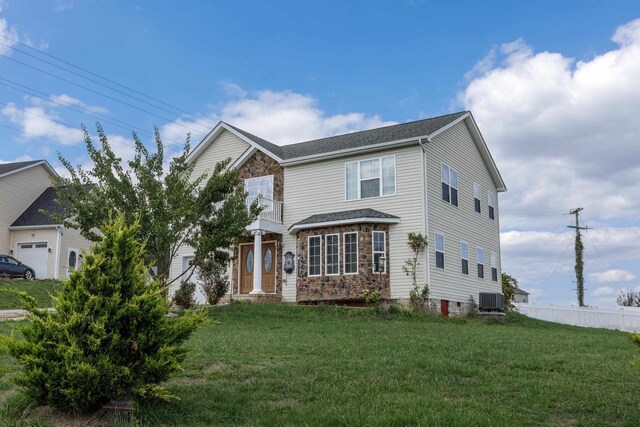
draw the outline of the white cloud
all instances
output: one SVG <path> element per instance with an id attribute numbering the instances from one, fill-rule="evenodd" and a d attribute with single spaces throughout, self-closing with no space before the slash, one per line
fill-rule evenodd
<path id="1" fill-rule="evenodd" d="M 12 51 L 11 47 L 17 45 L 16 41 L 19 41 L 20 37 L 16 29 L 10 26 L 5 18 L 0 18 L 0 54 L 5 55 L 10 55 Z M 2 10 L 0 7 L 0 12 Z"/>
<path id="2" fill-rule="evenodd" d="M 616 295 L 616 289 L 613 288 L 608 286 L 603 286 L 605 287 L 599 287 L 594 290 L 592 294 L 596 297 L 604 297 L 609 296 Z"/>
<path id="3" fill-rule="evenodd" d="M 637 276 L 630 272 L 624 270 L 618 269 L 613 269 L 605 271 L 593 273 L 589 275 L 590 279 L 598 283 L 609 283 L 626 282 L 633 281 Z"/>
<path id="4" fill-rule="evenodd" d="M 83 134 L 81 130 L 69 127 L 57 122 L 57 117 L 50 112 L 41 107 L 28 107 L 21 109 L 17 107 L 14 103 L 8 103 L 1 111 L 4 116 L 8 118 L 11 122 L 20 126 L 23 133 L 22 135 L 24 139 L 28 140 L 40 137 L 46 138 L 64 145 L 75 145 L 83 142 Z"/>
<path id="5" fill-rule="evenodd" d="M 103 114 L 108 112 L 108 109 L 100 106 L 95 106 L 87 104 L 82 101 L 81 100 L 65 94 L 55 96 L 51 96 L 51 101 L 56 102 L 61 102 L 67 105 L 74 105 L 95 113 L 101 113 Z"/>
<path id="6" fill-rule="evenodd" d="M 31 156 L 27 155 L 21 155 L 14 159 L 10 160 L 0 159 L 0 164 L 5 163 L 7 163 L 20 162 L 33 160 L 33 158 Z"/>
<path id="7" fill-rule="evenodd" d="M 184 127 L 195 129 L 199 132 L 191 132 L 193 141 L 197 143 L 218 121 L 223 120 L 278 145 L 282 145 L 388 125 L 396 123 L 382 120 L 379 116 L 353 112 L 344 114 L 328 115 L 318 107 L 318 102 L 314 97 L 290 91 L 261 90 L 255 93 L 248 93 L 235 83 L 223 82 L 223 88 L 233 98 L 217 111 L 195 120 L 180 119 L 173 123 L 163 126 L 161 130 L 162 137 L 182 142 L 188 130 Z"/>

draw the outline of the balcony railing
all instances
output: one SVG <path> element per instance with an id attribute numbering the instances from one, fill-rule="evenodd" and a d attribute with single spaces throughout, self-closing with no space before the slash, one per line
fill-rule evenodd
<path id="1" fill-rule="evenodd" d="M 277 201 L 261 197 L 259 197 L 260 203 L 262 210 L 259 215 L 259 219 L 264 220 L 270 221 L 275 223 L 282 224 L 282 217 L 283 201 Z M 250 206 L 257 198 L 251 198 L 247 200 L 247 206 Z"/>

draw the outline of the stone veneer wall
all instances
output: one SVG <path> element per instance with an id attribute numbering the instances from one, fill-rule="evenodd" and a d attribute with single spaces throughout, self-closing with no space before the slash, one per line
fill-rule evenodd
<path id="1" fill-rule="evenodd" d="M 362 301 L 365 290 L 381 290 L 383 298 L 390 298 L 389 277 L 388 273 L 391 257 L 389 250 L 389 226 L 385 224 L 354 224 L 341 226 L 326 227 L 299 231 L 297 237 L 297 302 L 324 301 Z M 326 276 L 324 264 L 324 238 L 322 246 L 322 275 L 315 277 L 307 277 L 308 236 L 334 234 L 340 233 L 340 275 Z M 358 274 L 344 274 L 343 251 L 344 247 L 343 233 L 358 231 Z M 372 235 L 373 230 L 386 232 L 386 253 L 387 273 L 380 274 L 373 272 Z"/>
<path id="2" fill-rule="evenodd" d="M 279 163 L 261 151 L 256 151 L 239 169 L 239 175 L 242 180 L 249 178 L 271 175 L 274 175 L 273 186 L 273 197 L 275 201 L 283 201 L 284 183 L 284 169 Z M 262 236 L 263 242 L 272 241 L 276 241 L 276 253 L 274 259 L 276 262 L 276 294 L 281 296 L 282 284 L 282 235 L 268 233 Z M 231 279 L 233 295 L 238 295 L 239 281 L 239 247 L 237 243 L 233 249 L 232 275 Z M 239 238 L 239 243 L 253 243 L 254 239 L 253 236 Z"/>

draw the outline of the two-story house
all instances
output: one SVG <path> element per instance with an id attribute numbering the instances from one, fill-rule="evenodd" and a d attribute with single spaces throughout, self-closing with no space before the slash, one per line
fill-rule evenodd
<path id="1" fill-rule="evenodd" d="M 35 160 L 0 164 L 0 254 L 8 255 L 33 268 L 37 279 L 64 279 L 70 269 L 77 268 L 82 261 L 82 249 L 88 250 L 90 242 L 83 238 L 77 230 L 66 228 L 52 219 L 42 211 L 64 214 L 64 209 L 56 203 L 56 192 L 51 183 L 59 176 L 46 160 Z"/>
<path id="2" fill-rule="evenodd" d="M 231 157 L 230 167 L 239 169 L 249 198 L 261 196 L 265 207 L 259 219 L 248 227 L 251 235 L 243 238 L 232 248 L 235 259 L 228 272 L 234 298 L 266 297 L 287 302 L 346 301 L 362 299 L 365 290 L 381 290 L 384 298 L 407 300 L 413 283 L 402 269 L 403 264 L 412 254 L 407 242 L 408 233 L 421 233 L 428 237 L 429 244 L 420 263 L 418 274 L 421 281 L 430 285 L 431 297 L 440 301 L 443 311 L 454 310 L 473 298 L 477 302 L 479 292 L 500 292 L 500 246 L 498 193 L 507 189 L 471 113 L 461 112 L 423 120 L 288 145 L 279 146 L 226 123 L 220 122 L 190 154 L 189 161 L 195 162 L 194 176 L 213 169 L 215 163 Z M 172 263 L 171 276 L 176 278 L 189 264 L 194 250 L 184 246 Z"/>

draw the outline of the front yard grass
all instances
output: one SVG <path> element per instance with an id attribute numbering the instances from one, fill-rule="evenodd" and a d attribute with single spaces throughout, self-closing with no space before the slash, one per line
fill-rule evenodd
<path id="1" fill-rule="evenodd" d="M 212 321 L 197 332 L 187 344 L 192 350 L 184 363 L 185 371 L 168 382 L 169 389 L 181 399 L 169 405 L 142 407 L 136 416 L 142 425 L 167 426 L 246 425 L 639 425 L 640 372 L 630 362 L 639 356 L 621 332 L 573 327 L 537 321 L 516 314 L 500 321 L 417 318 L 397 315 L 380 318 L 374 313 L 329 307 L 306 307 L 271 304 L 234 304 L 211 309 Z M 26 422 L 52 425 L 51 412 L 31 408 L 26 417 L 21 406 L 26 402 L 9 382 L 16 363 L 0 351 L 0 399 L 9 409 L 0 409 L 0 420 L 11 425 L 20 425 L 19 416 Z M 54 422 L 64 424 L 71 419 L 59 414 Z M 0 329 L 6 333 L 17 324 L 0 324 Z"/>
<path id="2" fill-rule="evenodd" d="M 23 290 L 36 299 L 39 307 L 47 308 L 52 306 L 49 294 L 59 290 L 61 282 L 54 280 L 35 280 L 29 281 L 21 279 L 8 280 L 4 279 L 0 279 L 0 310 L 9 309 L 17 309 L 21 308 L 20 302 L 20 298 L 10 292 L 6 292 L 7 289 L 16 289 Z"/>

